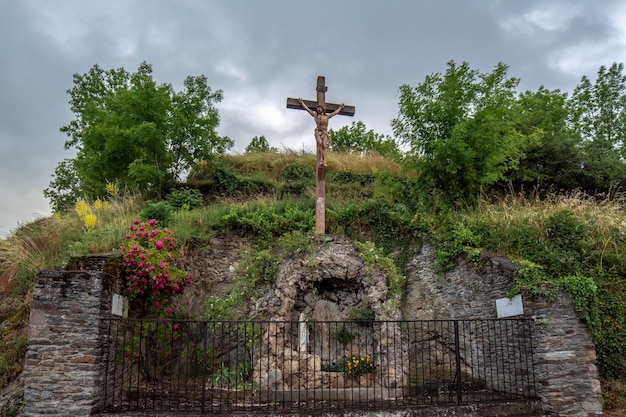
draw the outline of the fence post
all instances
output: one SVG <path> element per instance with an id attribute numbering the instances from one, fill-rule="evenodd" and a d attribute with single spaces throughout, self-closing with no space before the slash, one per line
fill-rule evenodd
<path id="1" fill-rule="evenodd" d="M 454 320 L 455 351 L 456 371 L 455 381 L 456 379 L 457 402 L 460 406 L 463 402 L 462 395 L 462 388 L 461 365 L 460 347 L 459 334 L 459 324 L 458 320 Z"/>

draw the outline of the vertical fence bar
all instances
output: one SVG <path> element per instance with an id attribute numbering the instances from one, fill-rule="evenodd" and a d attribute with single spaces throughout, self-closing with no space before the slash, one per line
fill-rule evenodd
<path id="1" fill-rule="evenodd" d="M 459 321 L 455 319 L 454 324 L 454 331 L 455 351 L 455 355 L 456 367 L 455 371 L 456 373 L 455 378 L 456 382 L 457 404 L 460 405 L 463 403 L 462 391 L 461 370 L 460 342 L 459 339 Z"/>
<path id="2" fill-rule="evenodd" d="M 202 362 L 201 360 L 202 368 L 202 379 L 201 386 L 202 388 L 200 409 L 202 414 L 205 414 L 206 410 L 205 408 L 206 404 L 206 386 L 207 374 L 208 337 L 208 322 L 203 326 L 202 339 Z"/>

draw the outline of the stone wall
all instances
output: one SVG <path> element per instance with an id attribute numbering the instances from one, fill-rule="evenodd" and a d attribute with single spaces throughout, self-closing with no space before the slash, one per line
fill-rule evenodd
<path id="1" fill-rule="evenodd" d="M 25 417 L 45 416 L 88 416 L 101 407 L 103 398 L 102 389 L 105 346 L 101 318 L 106 316 L 111 308 L 111 294 L 119 280 L 110 271 L 119 267 L 106 256 L 83 257 L 66 270 L 42 271 L 37 274 L 34 287 L 29 326 L 29 344 L 25 360 L 24 377 Z"/>
<path id="2" fill-rule="evenodd" d="M 535 373 L 538 394 L 542 400 L 545 411 L 564 416 L 601 416 L 600 385 L 596 364 L 596 353 L 588 327 L 579 319 L 570 300 L 563 292 L 555 300 L 548 302 L 544 299 L 532 299 L 528 297 L 523 298 L 524 316 L 534 318 L 535 322 L 533 330 Z M 408 277 L 408 292 L 405 319 L 411 320 L 456 319 L 487 319 L 496 317 L 496 299 L 504 298 L 511 287 L 511 282 L 514 271 L 521 268 L 507 258 L 486 252 L 481 255 L 483 265 L 478 271 L 461 258 L 454 269 L 443 275 L 436 275 L 432 269 L 434 254 L 431 246 L 425 244 L 412 263 Z"/>
<path id="3" fill-rule="evenodd" d="M 73 260 L 65 270 L 39 272 L 33 294 L 29 331 L 29 345 L 24 372 L 26 411 L 24 416 L 73 416 L 90 415 L 102 407 L 103 367 L 106 342 L 101 320 L 110 317 L 112 292 L 120 292 L 119 257 L 93 256 Z M 524 299 L 524 316 L 535 318 L 534 333 L 535 378 L 545 413 L 566 416 L 601 416 L 600 386 L 595 365 L 595 350 L 587 327 L 578 319 L 571 303 L 564 293 L 553 301 Z M 456 319 L 482 319 L 495 317 L 495 300 L 505 296 L 510 287 L 512 274 L 519 267 L 506 258 L 487 253 L 483 254 L 484 266 L 478 271 L 461 259 L 453 270 L 440 277 L 432 271 L 433 249 L 425 244 L 412 264 L 408 276 L 408 296 L 403 318 L 409 320 Z M 231 276 L 239 255 L 240 243 L 232 243 L 221 246 L 233 256 L 225 258 L 217 245 L 202 254 L 207 263 L 217 252 L 222 254 L 220 262 L 210 271 L 217 276 Z M 292 307 L 304 300 L 297 296 Z M 338 254 L 335 249 L 329 258 Z M 368 293 L 368 300 L 376 297 Z"/>

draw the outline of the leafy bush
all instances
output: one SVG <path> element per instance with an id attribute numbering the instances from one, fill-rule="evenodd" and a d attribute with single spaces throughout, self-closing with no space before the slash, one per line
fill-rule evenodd
<path id="1" fill-rule="evenodd" d="M 184 187 L 171 193 L 167 195 L 166 200 L 173 208 L 178 209 L 188 210 L 202 207 L 204 204 L 204 200 L 202 194 L 197 190 Z"/>
<path id="2" fill-rule="evenodd" d="M 156 202 L 148 202 L 140 212 L 140 219 L 144 221 L 151 219 L 153 219 L 163 225 L 168 225 L 171 221 L 173 217 L 173 208 L 168 202 L 164 201 L 160 201 Z"/>
<path id="3" fill-rule="evenodd" d="M 168 229 L 157 229 L 155 220 L 151 219 L 144 224 L 137 220 L 129 228 L 131 232 L 127 236 L 127 243 L 121 247 L 126 276 L 126 293 L 129 298 L 146 298 L 152 307 L 159 308 L 168 302 L 171 295 L 182 293 L 191 280 L 191 275 L 175 266 L 176 258 L 173 252 L 175 248 L 175 240 Z"/>

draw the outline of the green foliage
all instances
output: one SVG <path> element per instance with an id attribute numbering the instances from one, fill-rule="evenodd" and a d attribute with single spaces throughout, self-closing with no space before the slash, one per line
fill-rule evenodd
<path id="1" fill-rule="evenodd" d="M 387 282 L 390 293 L 402 297 L 404 293 L 404 288 L 406 277 L 399 272 L 393 259 L 387 256 L 372 242 L 368 241 L 369 242 L 355 242 L 356 246 L 360 248 L 360 255 L 365 265 L 366 270 L 371 273 L 374 267 L 378 268 L 384 273 L 387 278 Z"/>
<path id="2" fill-rule="evenodd" d="M 199 208 L 204 205 L 204 200 L 202 195 L 199 191 L 185 187 L 181 188 L 181 189 L 173 191 L 167 195 L 166 200 L 173 208 L 178 209 L 187 210 Z"/>
<path id="3" fill-rule="evenodd" d="M 205 305 L 204 318 L 211 320 L 229 320 L 238 318 L 247 311 L 243 308 L 254 295 L 258 296 L 262 294 L 267 286 L 274 283 L 284 258 L 298 254 L 305 254 L 313 248 L 313 239 L 311 235 L 307 235 L 297 229 L 284 234 L 277 239 L 277 251 L 269 247 L 258 247 L 241 251 L 242 258 L 237 266 L 235 279 L 228 293 L 221 297 L 209 297 Z"/>
<path id="4" fill-rule="evenodd" d="M 278 151 L 274 148 L 270 147 L 268 142 L 264 136 L 254 136 L 251 140 L 251 142 L 247 145 L 245 149 L 245 153 L 258 153 L 274 151 L 274 152 Z"/>
<path id="5" fill-rule="evenodd" d="M 312 230 L 314 226 L 314 214 L 312 209 L 306 209 L 294 204 L 285 205 L 277 208 L 276 206 L 267 204 L 241 204 L 232 206 L 230 213 L 223 217 L 224 226 L 233 231 L 253 237 L 257 242 L 257 246 L 261 248 L 269 247 L 273 242 L 274 237 L 293 230 L 299 230 L 303 232 L 308 232 Z"/>
<path id="6" fill-rule="evenodd" d="M 295 230 L 279 237 L 278 242 L 278 247 L 281 254 L 285 257 L 301 253 L 307 253 L 313 249 L 314 240 L 310 234 L 307 234 L 300 230 Z"/>
<path id="7" fill-rule="evenodd" d="M 571 298 L 574 304 L 576 311 L 585 322 L 591 325 L 597 324 L 598 305 L 597 298 L 598 286 L 593 278 L 586 276 L 570 276 L 563 277 L 562 284 L 567 293 Z"/>
<path id="8" fill-rule="evenodd" d="M 596 79 L 593 85 L 587 76 L 583 76 L 567 102 L 568 110 L 568 122 L 581 140 L 582 163 L 583 168 L 580 173 L 579 186 L 590 192 L 606 192 L 615 184 L 624 185 L 626 179 L 624 161 L 626 150 L 623 139 L 626 135 L 626 77 L 623 73 L 623 64 L 613 63 L 610 67 L 602 66 L 598 70 Z"/>
<path id="9" fill-rule="evenodd" d="M 244 362 L 238 363 L 236 367 L 229 367 L 223 364 L 216 370 L 212 372 L 211 377 L 214 385 L 225 387 L 233 386 L 237 389 L 241 389 L 240 385 L 244 383 L 244 381 L 248 380 L 247 375 L 251 374 L 251 364 L 245 360 Z"/>
<path id="10" fill-rule="evenodd" d="M 174 211 L 171 205 L 166 201 L 159 201 L 155 202 L 147 202 L 143 208 L 140 213 L 140 219 L 144 221 L 151 219 L 158 221 L 162 225 L 167 225 L 172 221 Z"/>
<path id="11" fill-rule="evenodd" d="M 366 130 L 366 126 L 362 121 L 352 122 L 351 127 L 345 126 L 336 131 L 332 129 L 329 131 L 332 141 L 329 149 L 334 152 L 353 153 L 377 152 L 389 158 L 398 160 L 401 159 L 401 153 L 395 140 L 388 136 L 376 133 L 372 130 Z"/>
<path id="12" fill-rule="evenodd" d="M 285 167 L 281 173 L 279 178 L 281 182 L 281 191 L 284 196 L 290 196 L 297 197 L 306 195 L 307 191 L 315 186 L 315 181 L 314 170 L 310 167 L 298 164 L 290 164 Z"/>
<path id="13" fill-rule="evenodd" d="M 567 123 L 568 113 L 566 102 L 567 95 L 557 90 L 550 91 L 541 86 L 537 92 L 526 91 L 519 96 L 516 107 L 519 117 L 517 122 L 518 130 L 526 135 L 534 133 L 542 139 L 530 144 L 526 152 L 526 157 L 520 161 L 519 170 L 510 173 L 509 178 L 515 189 L 562 190 L 572 190 L 580 187 L 582 175 L 584 177 L 580 138 Z"/>
<path id="14" fill-rule="evenodd" d="M 362 173 L 346 171 L 334 171 L 328 174 L 327 181 L 339 184 L 347 184 L 356 183 L 362 186 L 373 183 L 375 178 L 375 175 L 371 173 Z"/>
<path id="15" fill-rule="evenodd" d="M 513 286 L 508 296 L 521 292 L 551 300 L 563 289 L 567 292 L 581 318 L 589 325 L 598 354 L 599 369 L 602 376 L 609 378 L 624 378 L 626 374 L 626 361 L 623 354 L 626 350 L 626 282 L 623 277 L 626 270 L 626 254 L 624 250 L 623 211 L 621 199 L 611 203 L 606 201 L 599 203 L 594 199 L 587 199 L 578 194 L 573 196 L 558 196 L 546 201 L 517 199 L 510 202 L 484 205 L 481 211 L 458 217 L 475 233 L 482 237 L 481 241 L 486 249 L 507 254 L 523 267 L 515 273 Z"/>
<path id="16" fill-rule="evenodd" d="M 434 234 L 436 257 L 434 263 L 434 268 L 435 272 L 440 273 L 446 272 L 454 266 L 454 263 L 461 254 L 466 254 L 470 262 L 478 266 L 480 262 L 480 251 L 481 237 L 473 232 L 470 227 L 462 222 L 457 221 L 443 225 Z"/>
<path id="17" fill-rule="evenodd" d="M 79 200 L 82 196 L 82 191 L 80 190 L 78 173 L 75 168 L 73 159 L 65 159 L 58 164 L 52 175 L 53 179 L 47 188 L 43 192 L 44 196 L 49 199 L 52 210 L 56 213 L 62 213 L 69 212 L 74 206 L 75 202 Z"/>
<path id="18" fill-rule="evenodd" d="M 350 378 L 358 378 L 362 375 L 373 372 L 374 370 L 374 365 L 371 359 L 371 355 L 354 355 L 350 356 L 346 355 L 345 361 L 346 375 Z"/>
<path id="19" fill-rule="evenodd" d="M 399 115 L 392 123 L 395 135 L 404 143 L 411 147 L 409 154 L 423 176 L 424 181 L 448 202 L 463 201 L 473 203 L 485 188 L 503 179 L 508 172 L 517 168 L 520 160 L 524 157 L 526 148 L 538 139 L 534 131 L 522 133 L 516 126 L 518 114 L 515 108 L 515 94 L 519 80 L 507 77 L 508 67 L 500 62 L 492 72 L 483 74 L 471 69 L 465 61 L 459 67 L 452 61 L 444 75 L 438 74 L 427 76 L 424 82 L 415 88 L 406 85 L 400 86 L 400 104 Z"/>
<path id="20" fill-rule="evenodd" d="M 362 375 L 373 372 L 375 367 L 370 355 L 347 355 L 342 360 L 337 363 L 326 364 L 322 365 L 322 371 L 329 372 L 345 372 L 348 377 L 353 379 L 357 379 Z"/>
<path id="21" fill-rule="evenodd" d="M 371 308 L 367 307 L 362 307 L 358 308 L 351 308 L 348 313 L 348 320 L 357 322 L 362 323 L 366 323 L 371 322 L 375 320 L 375 315 Z"/>
<path id="22" fill-rule="evenodd" d="M 238 266 L 240 276 L 244 278 L 248 284 L 250 288 L 254 288 L 258 284 L 273 283 L 279 270 L 282 259 L 278 258 L 268 249 L 259 250 L 244 251 L 242 258 Z"/>
<path id="23" fill-rule="evenodd" d="M 258 196 L 260 194 L 273 192 L 276 186 L 274 181 L 263 176 L 248 176 L 240 175 L 226 159 L 221 157 L 217 157 L 204 164 L 202 168 L 194 170 L 189 177 L 189 182 L 206 197 L 212 197 L 223 196 L 231 198 L 236 197 L 244 197 L 252 195 Z"/>
<path id="24" fill-rule="evenodd" d="M 198 161 L 208 159 L 232 146 L 232 141 L 215 133 L 219 120 L 215 104 L 222 99 L 222 91 L 211 92 L 205 76 L 186 77 L 183 91 L 175 92 L 170 84 L 159 84 L 152 79 L 152 67 L 144 61 L 134 74 L 122 69 L 103 70 L 96 64 L 85 75 L 74 74 L 74 85 L 68 92 L 75 119 L 61 129 L 69 138 L 65 143 L 65 149 L 76 148 L 76 157 L 62 162 L 55 171 L 55 178 L 45 192 L 55 210 L 66 209 L 70 201 L 78 195 L 91 199 L 106 195 L 106 181 L 124 184 L 133 192 L 142 192 L 146 197 L 161 198 L 180 176 Z"/>
<path id="25" fill-rule="evenodd" d="M 207 320 L 221 321 L 234 319 L 234 314 L 240 304 L 243 300 L 239 299 L 238 294 L 231 293 L 224 297 L 213 296 L 209 296 L 205 302 L 204 317 Z"/>
<path id="26" fill-rule="evenodd" d="M 542 266 L 526 260 L 522 260 L 518 262 L 523 267 L 515 272 L 512 287 L 508 294 L 509 298 L 519 293 L 524 292 L 534 297 L 544 297 L 551 302 L 556 296 L 560 288 Z"/>
<path id="27" fill-rule="evenodd" d="M 413 221 L 413 215 L 407 206 L 382 199 L 368 199 L 363 201 L 351 202 L 344 206 L 332 206 L 327 209 L 327 229 L 330 233 L 347 235 L 356 240 L 371 240 L 386 253 L 391 252 L 392 248 L 400 248 L 402 252 L 408 250 L 417 235 L 417 231 Z"/>
<path id="28" fill-rule="evenodd" d="M 356 335 L 351 332 L 346 325 L 347 324 L 342 324 L 335 330 L 337 341 L 344 345 L 348 344 L 353 341 L 356 337 Z"/>

